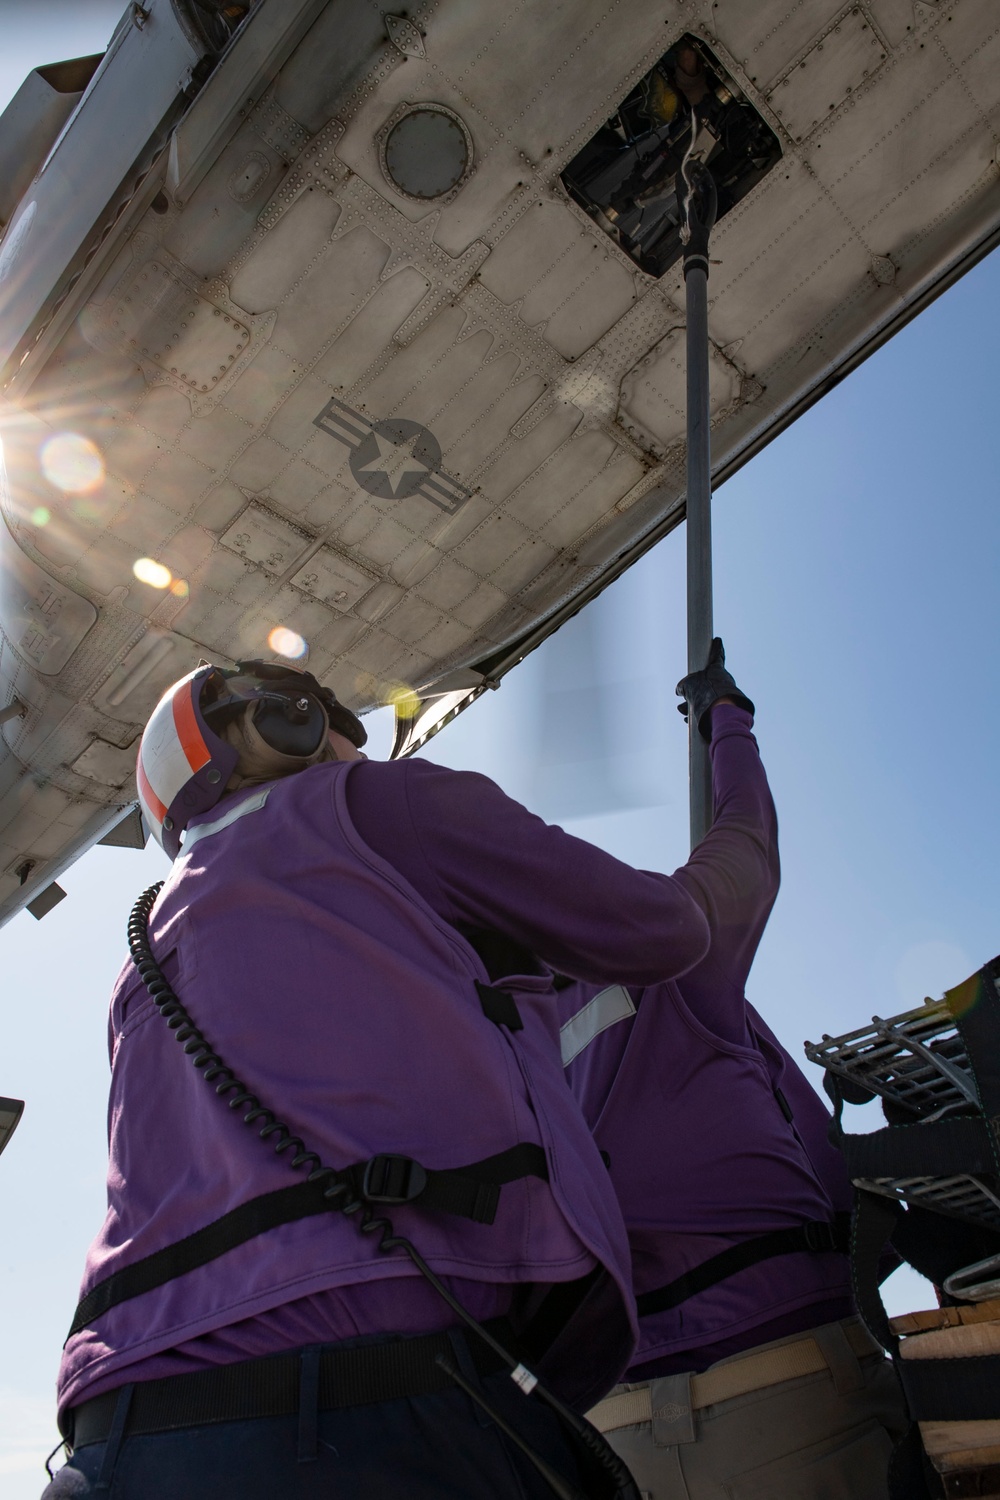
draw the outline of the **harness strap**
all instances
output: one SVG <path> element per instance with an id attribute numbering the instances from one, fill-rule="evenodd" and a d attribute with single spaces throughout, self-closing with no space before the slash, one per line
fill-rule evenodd
<path id="1" fill-rule="evenodd" d="M 671 1309 L 741 1271 L 759 1263 L 791 1253 L 848 1253 L 850 1248 L 850 1213 L 836 1213 L 832 1221 L 810 1221 L 801 1225 L 773 1231 L 746 1240 L 721 1252 L 664 1286 L 641 1294 L 636 1300 L 638 1315 L 644 1317 Z"/>
<path id="2" fill-rule="evenodd" d="M 1000 1254 L 1000 1231 L 982 1224 L 945 1217 L 910 1201 L 892 1234 L 892 1249 L 935 1286 L 943 1286 L 948 1277 L 961 1267 L 969 1266 Z"/>
<path id="3" fill-rule="evenodd" d="M 895 1359 L 898 1355 L 898 1340 L 892 1332 L 879 1290 L 879 1264 L 895 1232 L 905 1218 L 905 1212 L 898 1200 L 856 1188 L 855 1209 L 852 1225 L 850 1246 L 852 1287 L 856 1308 L 868 1330 Z"/>
<path id="4" fill-rule="evenodd" d="M 865 1135 L 842 1134 L 839 1141 L 852 1179 L 949 1177 L 974 1174 L 995 1176 L 997 1170 L 995 1157 L 997 1121 L 976 1117 L 960 1117 L 935 1121 L 892 1125 Z"/>
<path id="5" fill-rule="evenodd" d="M 511 1032 L 523 1030 L 523 1023 L 513 996 L 507 991 L 475 981 L 475 985 L 484 1016 L 496 1026 L 504 1026 Z"/>
<path id="6" fill-rule="evenodd" d="M 79 1303 L 67 1339 L 117 1305 L 141 1295 L 206 1264 L 247 1241 L 278 1226 L 333 1210 L 337 1206 L 327 1195 L 332 1184 L 345 1181 L 368 1202 L 383 1204 L 418 1203 L 422 1207 L 490 1225 L 495 1219 L 502 1185 L 530 1176 L 549 1181 L 545 1148 L 534 1143 L 521 1143 L 488 1158 L 456 1169 L 428 1170 L 409 1157 L 384 1154 L 313 1182 L 307 1181 L 255 1197 L 183 1239 L 118 1270 L 91 1289 Z"/>
<path id="7" fill-rule="evenodd" d="M 895 1366 L 906 1395 L 911 1416 L 916 1421 L 964 1422 L 977 1420 L 994 1421 L 1000 1416 L 1000 1354 L 938 1359 L 899 1359 Z"/>

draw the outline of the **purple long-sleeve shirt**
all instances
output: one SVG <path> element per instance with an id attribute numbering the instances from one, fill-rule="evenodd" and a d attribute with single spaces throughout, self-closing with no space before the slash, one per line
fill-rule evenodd
<path id="1" fill-rule="evenodd" d="M 641 985 L 684 972 L 706 955 L 710 935 L 698 872 L 681 878 L 636 870 L 532 815 L 483 776 L 412 762 L 353 764 L 347 777 L 346 804 L 353 827 L 369 849 L 392 865 L 444 921 L 465 933 L 489 930 L 540 956 L 552 968 L 598 984 L 617 979 Z M 341 1286 L 299 1298 L 184 1342 L 129 1366 L 129 1379 L 148 1380 L 256 1357 L 314 1342 L 334 1342 L 390 1328 L 403 1335 L 434 1331 L 452 1320 L 444 1305 L 421 1280 L 409 1277 L 358 1286 Z M 452 1278 L 451 1287 L 475 1316 L 486 1319 L 508 1310 L 510 1286 Z M 88 1387 L 91 1396 L 121 1381 L 118 1374 Z"/>
<path id="2" fill-rule="evenodd" d="M 713 828 L 675 877 L 695 897 L 710 923 L 710 951 L 680 977 L 640 987 L 623 975 L 613 990 L 577 982 L 559 995 L 568 1078 L 609 1166 L 629 1234 L 635 1290 L 640 1295 L 667 1285 L 732 1245 L 762 1233 L 831 1218 L 851 1203 L 843 1159 L 827 1142 L 828 1113 L 802 1073 L 744 997 L 745 982 L 779 888 L 777 818 L 747 712 L 722 704 L 713 711 L 712 765 L 716 812 Z M 848 1315 L 851 1309 L 846 1257 L 800 1252 L 749 1267 L 677 1307 L 640 1319 L 640 1343 L 630 1380 L 698 1368 L 760 1343 Z"/>
<path id="3" fill-rule="evenodd" d="M 461 930 L 499 931 L 560 972 L 585 980 L 647 984 L 686 972 L 708 952 L 709 928 L 699 875 L 690 865 L 673 876 L 635 869 L 527 811 L 484 775 L 447 770 L 427 762 L 411 761 L 404 764 L 368 763 L 353 772 L 347 797 L 353 821 L 366 843 L 395 867 L 444 919 Z"/>

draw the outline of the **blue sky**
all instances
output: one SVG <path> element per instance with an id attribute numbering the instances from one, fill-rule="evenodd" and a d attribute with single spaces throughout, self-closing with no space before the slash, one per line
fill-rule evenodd
<path id="1" fill-rule="evenodd" d="M 1000 341 L 1000 261 L 995 256 L 968 276 L 724 487 L 715 502 L 716 620 L 737 679 L 758 705 L 757 732 L 780 814 L 783 888 L 749 982 L 750 997 L 797 1056 L 804 1038 L 851 1028 L 933 996 L 1000 950 L 995 868 L 1000 836 L 996 779 L 1000 428 L 994 351 Z M 107 995 L 123 954 L 126 916 L 137 891 L 166 872 L 165 858 L 153 847 L 144 853 L 96 849 L 62 879 L 69 897 L 40 924 L 24 913 L 0 933 L 3 978 L 0 1092 L 27 1099 L 25 1118 L 0 1163 L 0 1348 L 0 1486 L 7 1500 L 33 1500 L 41 1488 L 40 1458 L 56 1443 L 50 1393 L 86 1250 L 104 1208 Z M 430 759 L 485 770 L 531 806 L 636 864 L 670 870 L 684 860 L 687 843 L 686 740 L 672 690 L 684 667 L 683 532 L 670 537 L 580 618 L 428 747 Z M 5 32 L 0 103 L 34 64 L 101 48 L 121 6 L 59 3 L 0 7 Z M 900 1275 L 889 1293 L 895 1310 L 926 1304 L 927 1289 Z M 598 816 L 570 817 L 587 800 L 606 809 Z M 372 737 L 385 747 L 384 721 Z"/>

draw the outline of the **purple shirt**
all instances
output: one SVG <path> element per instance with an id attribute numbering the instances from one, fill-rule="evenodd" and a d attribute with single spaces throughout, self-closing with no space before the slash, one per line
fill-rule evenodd
<path id="1" fill-rule="evenodd" d="M 776 816 L 747 712 L 724 704 L 713 712 L 712 758 L 716 813 L 712 829 L 675 878 L 692 892 L 707 915 L 712 939 L 708 954 L 680 978 L 652 986 L 575 984 L 559 994 L 569 1081 L 604 1152 L 628 1228 L 636 1294 L 660 1288 L 734 1244 L 760 1233 L 831 1217 L 851 1204 L 843 1160 L 825 1138 L 830 1116 L 804 1076 L 744 997 L 744 985 L 780 883 Z M 629 1379 L 699 1368 L 759 1343 L 845 1316 L 851 1311 L 847 1261 L 842 1255 L 799 1252 L 741 1271 L 678 1307 L 640 1319 L 640 1343 Z"/>
<path id="2" fill-rule="evenodd" d="M 698 902 L 670 876 L 636 871 L 533 817 L 484 778 L 411 762 L 318 766 L 259 792 L 234 796 L 195 823 L 150 924 L 161 964 L 225 1058 L 335 1164 L 387 1149 L 415 1155 L 429 1166 L 456 1166 L 540 1134 L 550 1159 L 550 1187 L 531 1179 L 503 1188 L 498 1224 L 488 1229 L 402 1207 L 392 1215 L 480 1317 L 506 1310 L 515 1284 L 572 1279 L 603 1263 L 620 1289 L 593 1310 L 592 1359 L 563 1361 L 563 1390 L 581 1400 L 619 1375 L 629 1350 L 627 1245 L 607 1176 L 560 1072 L 556 1007 L 546 983 L 520 1000 L 526 1027 L 512 1037 L 484 1020 L 472 982 L 488 976 L 459 929 L 487 926 L 539 951 L 550 963 L 600 983 L 622 973 L 638 983 L 686 969 L 707 951 L 708 926 Z M 73 1404 L 130 1379 L 151 1379 L 316 1342 L 375 1332 L 423 1333 L 453 1320 L 404 1261 L 381 1258 L 348 1224 L 324 1217 L 270 1232 L 203 1268 L 106 1314 L 68 1344 L 60 1379 L 62 1404 Z M 248 1198 L 294 1179 L 226 1114 L 185 1059 L 127 963 L 113 997 L 111 1027 L 113 1065 L 108 1217 L 88 1260 L 85 1291 L 115 1269 L 182 1237 Z M 214 832 L 215 823 L 242 807 L 246 814 Z"/>

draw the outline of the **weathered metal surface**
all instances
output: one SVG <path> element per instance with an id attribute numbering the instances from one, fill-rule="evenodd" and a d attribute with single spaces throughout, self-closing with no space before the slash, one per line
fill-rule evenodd
<path id="1" fill-rule="evenodd" d="M 743 0 L 586 0 L 500 12 L 476 0 L 439 0 L 390 19 L 356 0 L 261 0 L 211 75 L 194 77 L 167 0 L 152 0 L 146 25 L 120 37 L 44 174 L 27 191 L 0 244 L 0 322 L 7 351 L 3 429 L 9 484 L 0 539 L 8 578 L 37 569 L 80 618 L 42 662 L 18 619 L 0 621 L 0 704 L 18 698 L 26 712 L 0 726 L 0 917 L 53 879 L 63 861 L 119 818 L 131 788 L 111 783 L 161 690 L 200 659 L 267 653 L 269 631 L 283 625 L 307 641 L 310 666 L 359 709 L 414 688 L 429 708 L 403 740 L 507 668 L 563 616 L 684 515 L 684 303 L 679 266 L 658 281 L 640 271 L 563 191 L 559 172 L 681 33 L 702 37 L 782 142 L 783 160 L 731 210 L 713 233 L 709 311 L 712 448 L 716 476 L 728 472 L 985 244 L 999 223 L 1000 18 L 990 0 L 907 1 Z M 395 191 L 383 168 L 390 124 L 425 103 L 460 119 L 472 146 L 464 179 L 432 201 Z M 39 461 L 48 439 L 78 433 L 101 455 L 106 477 L 88 489 L 59 489 Z M 100 161 L 100 184 L 80 172 L 56 194 L 66 221 L 43 263 L 30 261 L 48 174 L 61 161 Z M 132 573 L 139 557 L 168 568 L 173 587 L 156 589 Z M 188 109 L 159 148 L 162 119 Z M 34 875 L 22 889 L 14 872 L 29 858 Z"/>

